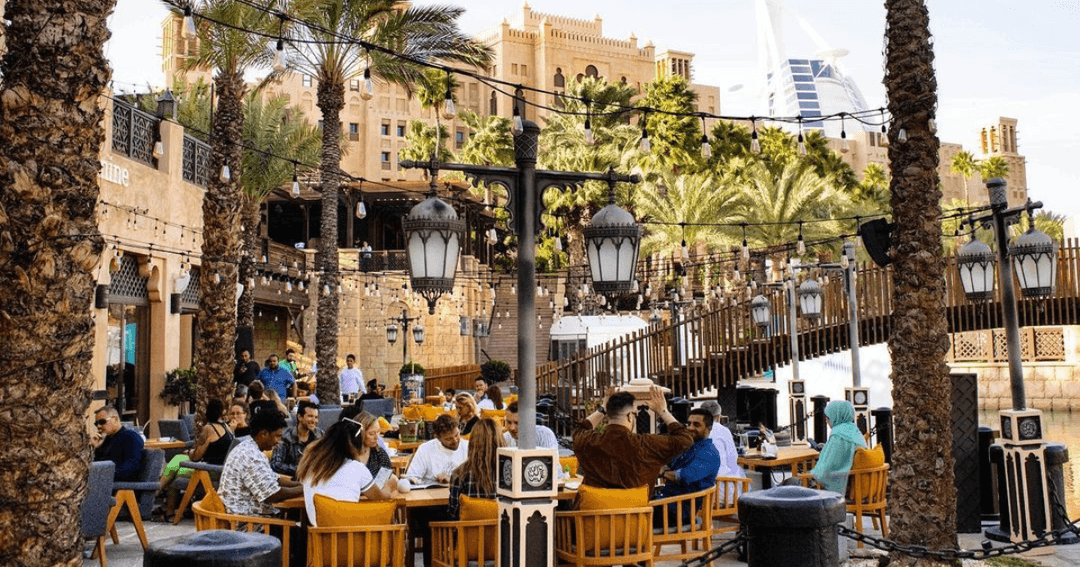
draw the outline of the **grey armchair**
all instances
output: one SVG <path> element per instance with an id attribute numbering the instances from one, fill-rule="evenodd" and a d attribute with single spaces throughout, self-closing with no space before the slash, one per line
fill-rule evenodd
<path id="1" fill-rule="evenodd" d="M 106 567 L 105 538 L 109 531 L 109 524 L 108 519 L 115 502 L 112 492 L 115 464 L 110 461 L 97 461 L 90 463 L 88 478 L 88 490 L 86 500 L 82 503 L 81 514 L 81 529 L 83 539 L 96 539 L 94 554 L 99 558 L 102 567 Z"/>
<path id="2" fill-rule="evenodd" d="M 319 416 L 318 427 L 326 431 L 333 423 L 337 422 L 342 411 L 341 406 L 329 406 L 320 409 Z"/>
<path id="3" fill-rule="evenodd" d="M 116 496 L 117 503 L 109 517 L 109 531 L 113 532 L 116 519 L 123 508 L 127 508 L 136 531 L 145 550 L 148 545 L 142 523 L 142 517 L 151 515 L 155 496 L 159 487 L 159 480 L 165 465 L 163 451 L 159 449 L 146 449 L 144 453 L 142 470 L 137 481 L 125 482 L 114 482 L 113 486 Z"/>
<path id="4" fill-rule="evenodd" d="M 377 417 L 381 416 L 388 419 L 393 416 L 395 409 L 395 400 L 392 398 L 384 398 L 382 399 L 375 399 L 361 400 L 363 410 Z"/>

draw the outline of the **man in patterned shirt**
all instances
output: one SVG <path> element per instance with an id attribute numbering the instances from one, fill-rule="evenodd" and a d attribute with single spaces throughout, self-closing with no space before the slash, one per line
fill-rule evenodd
<path id="1" fill-rule="evenodd" d="M 272 450 L 280 441 L 286 426 L 285 417 L 278 412 L 259 412 L 252 416 L 250 424 L 250 435 L 230 451 L 225 462 L 219 485 L 219 494 L 228 512 L 232 514 L 258 516 L 274 516 L 276 511 L 272 504 L 290 498 L 303 495 L 303 485 L 293 480 L 281 478 L 271 469 L 269 461 L 263 452 Z"/>

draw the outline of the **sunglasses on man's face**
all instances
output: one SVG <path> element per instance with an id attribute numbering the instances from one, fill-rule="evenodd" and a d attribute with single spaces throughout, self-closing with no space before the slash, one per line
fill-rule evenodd
<path id="1" fill-rule="evenodd" d="M 108 422 L 108 418 L 101 418 L 103 419 L 99 419 L 94 422 L 94 425 L 99 427 L 104 425 Z"/>

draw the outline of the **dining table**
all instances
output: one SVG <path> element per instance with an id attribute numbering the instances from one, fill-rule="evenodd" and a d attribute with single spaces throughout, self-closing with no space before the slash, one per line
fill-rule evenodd
<path id="1" fill-rule="evenodd" d="M 186 442 L 170 438 L 165 439 L 157 438 L 150 439 L 147 439 L 144 443 L 144 449 L 159 449 L 164 450 L 185 448 L 187 446 Z"/>
<path id="2" fill-rule="evenodd" d="M 738 457 L 738 464 L 744 468 L 762 473 L 762 489 L 772 488 L 772 473 L 777 470 L 786 470 L 791 472 L 793 476 L 800 472 L 806 472 L 816 461 L 819 455 L 818 451 L 808 446 L 802 445 L 794 445 L 786 447 L 778 447 L 776 456 L 770 457 L 759 451 L 749 452 Z"/>

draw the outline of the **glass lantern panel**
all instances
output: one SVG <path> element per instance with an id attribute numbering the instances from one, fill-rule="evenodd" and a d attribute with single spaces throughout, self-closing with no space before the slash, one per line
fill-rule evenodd
<path id="1" fill-rule="evenodd" d="M 438 231 L 431 231 L 426 242 L 424 256 L 426 264 L 425 269 L 425 277 L 441 277 L 443 273 L 443 268 L 446 257 L 446 242 L 442 236 Z"/>
<path id="2" fill-rule="evenodd" d="M 418 231 L 410 234 L 407 245 L 408 254 L 408 258 L 410 265 L 410 273 L 411 277 L 416 278 L 427 277 L 427 272 L 425 258 L 425 248 L 424 235 Z"/>
<path id="3" fill-rule="evenodd" d="M 443 277 L 449 279 L 453 279 L 457 270 L 458 257 L 460 250 L 459 238 L 457 232 L 452 232 L 448 241 L 446 252 L 446 260 L 443 269 Z"/>
<path id="4" fill-rule="evenodd" d="M 624 237 L 621 241 L 618 252 L 618 271 L 617 276 L 619 282 L 627 282 L 632 281 L 635 267 L 635 247 L 633 241 Z"/>
<path id="5" fill-rule="evenodd" d="M 593 241 L 589 241 L 587 244 L 588 261 L 591 275 L 593 281 L 602 281 L 601 276 L 601 267 L 600 254 L 598 249 Z"/>

